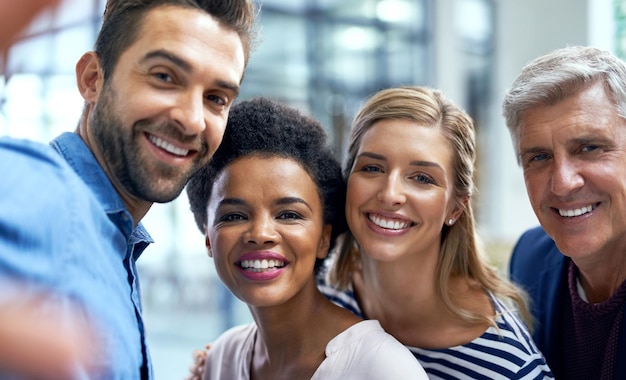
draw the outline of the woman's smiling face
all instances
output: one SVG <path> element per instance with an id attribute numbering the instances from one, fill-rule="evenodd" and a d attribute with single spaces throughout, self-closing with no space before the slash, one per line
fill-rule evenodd
<path id="1" fill-rule="evenodd" d="M 435 252 L 439 251 L 442 228 L 447 219 L 456 215 L 457 201 L 454 195 L 454 174 L 452 170 L 452 148 L 438 127 L 421 125 L 409 120 L 399 119 L 377 121 L 362 136 L 361 143 L 348 179 L 346 214 L 350 229 L 363 252 L 375 260 L 392 261 L 423 248 Z"/>
<path id="2" fill-rule="evenodd" d="M 252 155 L 238 159 L 228 165 L 216 178 L 208 205 L 207 241 L 216 266 L 217 273 L 233 294 L 251 306 L 270 306 L 284 303 L 296 296 L 306 286 L 315 287 L 314 276 L 315 259 L 325 257 L 328 251 L 331 228 L 323 223 L 323 205 L 314 181 L 300 164 L 292 159 Z"/>

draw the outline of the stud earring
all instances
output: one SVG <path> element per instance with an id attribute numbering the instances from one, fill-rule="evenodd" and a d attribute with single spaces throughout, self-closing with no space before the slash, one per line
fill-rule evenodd
<path id="1" fill-rule="evenodd" d="M 454 223 L 454 219 L 450 218 L 448 221 L 448 225 L 452 226 Z"/>

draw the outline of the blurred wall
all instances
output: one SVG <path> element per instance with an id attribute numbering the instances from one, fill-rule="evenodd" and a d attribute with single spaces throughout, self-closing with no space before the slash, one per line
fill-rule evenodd
<path id="1" fill-rule="evenodd" d="M 510 139 L 500 111 L 503 94 L 525 64 L 532 59 L 551 50 L 573 44 L 592 45 L 615 51 L 615 10 L 624 0 L 413 0 L 406 2 L 414 12 L 405 14 L 395 8 L 385 16 L 411 16 L 395 24 L 376 15 L 382 0 L 259 0 L 263 5 L 263 42 L 252 57 L 246 76 L 242 98 L 259 95 L 271 96 L 300 107 L 322 120 L 340 148 L 345 144 L 343 137 L 354 114 L 365 97 L 384 86 L 412 83 L 437 87 L 467 110 L 476 120 L 478 144 L 477 182 L 478 192 L 474 198 L 480 230 L 492 259 L 504 270 L 513 244 L 523 231 L 538 224 L 527 198 L 521 170 L 516 163 Z M 148 336 L 158 378 L 182 378 L 190 361 L 191 350 L 202 346 L 230 325 L 251 319 L 245 306 L 233 298 L 217 279 L 211 260 L 206 257 L 203 237 L 196 227 L 184 193 L 177 201 L 167 205 L 155 204 L 144 221 L 156 241 L 139 260 Z M 0 133 L 46 141 L 63 131 L 74 130 L 83 102 L 75 88 L 74 63 L 93 43 L 105 0 L 64 0 L 64 6 L 56 13 L 41 18 L 27 35 L 0 66 L 4 75 L 0 75 Z M 403 1 L 388 1 L 397 5 Z"/>

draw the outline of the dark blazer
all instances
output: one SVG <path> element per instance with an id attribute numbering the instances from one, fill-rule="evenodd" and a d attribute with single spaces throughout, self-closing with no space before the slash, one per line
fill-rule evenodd
<path id="1" fill-rule="evenodd" d="M 548 364 L 554 370 L 558 367 L 555 362 L 558 357 L 558 344 L 561 340 L 558 335 L 563 303 L 563 297 L 567 295 L 567 259 L 557 248 L 554 242 L 541 227 L 536 227 L 525 232 L 514 247 L 509 266 L 511 280 L 520 285 L 528 292 L 531 300 L 530 310 L 535 320 L 533 337 L 538 347 L 544 355 Z M 626 358 L 626 304 L 624 310 L 624 317 L 621 322 L 618 352 L 618 358 Z M 626 360 L 618 360 L 615 376 L 616 379 L 626 379 Z"/>

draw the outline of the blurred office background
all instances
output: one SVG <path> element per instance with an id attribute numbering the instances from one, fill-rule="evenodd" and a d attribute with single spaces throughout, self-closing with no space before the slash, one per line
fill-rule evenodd
<path id="1" fill-rule="evenodd" d="M 262 42 L 250 59 L 240 99 L 261 95 L 272 97 L 297 107 L 321 120 L 333 140 L 339 156 L 344 151 L 351 120 L 364 99 L 379 89 L 405 84 L 416 84 L 438 87 L 467 110 L 475 119 L 479 144 L 477 211 L 480 231 L 491 259 L 504 270 L 512 244 L 521 232 L 537 223 L 527 200 L 521 170 L 516 164 L 509 136 L 500 113 L 500 102 L 506 89 L 527 61 L 553 49 L 576 44 L 593 45 L 623 55 L 626 50 L 626 0 L 260 0 Z M 211 260 L 205 254 L 203 236 L 196 230 L 184 193 L 177 201 L 166 205 L 155 205 L 143 221 L 156 241 L 139 259 L 148 337 L 158 379 L 183 379 L 191 362 L 191 351 L 209 342 L 230 325 L 251 321 L 247 308 L 226 291 L 215 274 Z M 46 142 L 61 132 L 74 130 L 82 108 L 82 99 L 75 88 L 74 66 L 81 53 L 92 48 L 106 0 L 65 0 L 60 8 L 38 18 L 0 62 L 0 134 L 33 139 Z"/>

